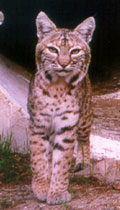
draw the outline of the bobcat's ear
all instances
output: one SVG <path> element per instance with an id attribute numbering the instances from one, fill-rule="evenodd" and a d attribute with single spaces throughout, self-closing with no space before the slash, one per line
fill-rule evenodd
<path id="1" fill-rule="evenodd" d="M 51 21 L 45 13 L 41 11 L 38 15 L 36 19 L 37 33 L 37 37 L 40 39 L 45 38 L 43 37 L 47 34 L 46 33 L 52 32 L 51 31 L 56 29 L 56 28 L 55 24 Z"/>
<path id="2" fill-rule="evenodd" d="M 90 17 L 85 20 L 74 29 L 75 32 L 79 32 L 78 33 L 80 36 L 82 38 L 88 43 L 91 41 L 93 33 L 95 29 L 95 19 L 92 17 Z"/>

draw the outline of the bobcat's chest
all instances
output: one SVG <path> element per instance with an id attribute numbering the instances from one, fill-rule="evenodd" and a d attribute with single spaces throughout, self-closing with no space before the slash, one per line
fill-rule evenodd
<path id="1" fill-rule="evenodd" d="M 79 101 L 77 97 L 75 96 L 74 91 L 72 91 L 71 87 L 62 81 L 58 81 L 58 82 L 49 86 L 45 89 L 43 88 L 41 96 L 39 97 L 39 101 L 41 101 L 42 105 L 40 109 L 41 110 L 48 113 L 48 111 L 50 115 L 54 117 L 55 116 L 66 111 L 70 112 L 71 111 L 78 110 L 79 108 Z"/>
<path id="2" fill-rule="evenodd" d="M 79 116 L 80 107 L 79 104 L 79 100 L 74 94 L 71 90 L 69 86 L 68 86 L 63 83 L 58 83 L 56 84 L 55 84 L 46 89 L 42 88 L 39 92 L 39 97 L 37 97 L 36 104 L 36 114 L 34 117 L 34 124 L 36 125 L 36 129 L 43 128 L 43 127 L 47 128 L 48 132 L 48 133 L 53 131 L 53 130 L 59 133 L 60 132 L 62 131 L 62 128 L 67 126 L 67 128 L 70 122 L 70 125 L 75 124 L 78 122 Z"/>

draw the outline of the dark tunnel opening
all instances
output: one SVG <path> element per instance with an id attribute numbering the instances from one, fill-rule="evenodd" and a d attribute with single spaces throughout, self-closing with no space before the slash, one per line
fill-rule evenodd
<path id="1" fill-rule="evenodd" d="M 0 10 L 5 14 L 5 20 L 2 26 L 0 26 L 0 53 L 15 61 L 19 64 L 25 66 L 31 73 L 35 68 L 35 46 L 37 41 L 35 20 L 37 15 L 41 10 L 47 13 L 48 16 L 55 22 L 58 27 L 73 28 L 78 25 L 81 21 L 90 16 L 94 16 L 96 20 L 96 30 L 94 34 L 93 40 L 91 44 L 92 52 L 92 61 L 90 67 L 90 75 L 93 80 L 99 79 L 100 80 L 104 80 L 109 78 L 115 69 L 111 66 L 118 66 L 115 68 L 119 70 L 120 62 L 119 56 L 120 36 L 120 0 L 106 0 L 104 1 L 100 0 L 96 0 L 91 1 L 85 0 L 78 1 L 78 0 L 35 0 L 37 1 L 29 0 L 23 0 L 19 1 L 19 0 L 8 1 L 0 0 Z"/>

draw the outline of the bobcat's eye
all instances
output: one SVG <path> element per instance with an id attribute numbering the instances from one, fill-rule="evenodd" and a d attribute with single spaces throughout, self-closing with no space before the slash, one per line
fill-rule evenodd
<path id="1" fill-rule="evenodd" d="M 50 52 L 55 53 L 56 53 L 57 55 L 58 51 L 55 47 L 49 46 L 48 48 Z"/>
<path id="2" fill-rule="evenodd" d="M 76 49 L 78 48 L 71 50 L 71 54 L 78 54 L 80 51 L 80 49 Z"/>

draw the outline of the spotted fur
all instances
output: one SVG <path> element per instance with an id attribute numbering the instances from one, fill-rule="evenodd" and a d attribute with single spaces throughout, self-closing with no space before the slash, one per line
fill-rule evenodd
<path id="1" fill-rule="evenodd" d="M 92 112 L 91 109 L 91 87 L 88 75 L 88 69 L 91 56 L 89 44 L 91 40 L 95 26 L 95 22 L 93 17 L 88 18 L 74 29 L 75 30 L 61 29 L 57 28 L 54 23 L 50 20 L 44 12 L 40 12 L 36 19 L 38 42 L 36 48 L 36 59 L 37 71 L 30 84 L 30 88 L 28 102 L 28 108 L 30 116 L 30 129 L 29 129 L 31 157 L 31 165 L 33 177 L 32 180 L 32 188 L 37 198 L 42 201 L 47 201 L 48 204 L 56 204 L 62 201 L 66 202 L 71 200 L 71 196 L 68 191 L 69 179 L 69 174 L 73 158 L 74 156 L 76 159 L 76 164 L 83 163 L 89 163 L 89 138 L 91 123 Z"/>

